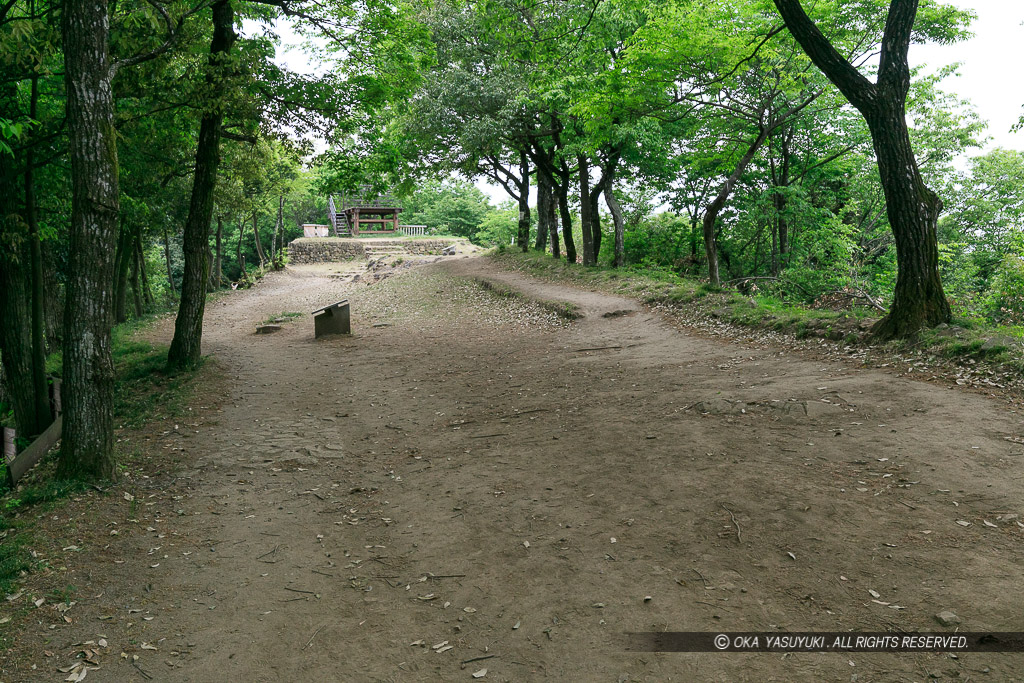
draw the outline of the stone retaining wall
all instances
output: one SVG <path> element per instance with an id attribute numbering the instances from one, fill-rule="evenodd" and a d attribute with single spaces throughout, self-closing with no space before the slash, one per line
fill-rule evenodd
<path id="1" fill-rule="evenodd" d="M 409 254 L 418 255 L 439 255 L 444 247 L 467 242 L 462 238 L 412 239 L 356 239 L 334 238 L 298 238 L 288 245 L 289 262 L 296 264 L 305 264 L 343 261 L 357 258 L 366 259 L 366 250 L 377 248 L 400 249 Z"/>

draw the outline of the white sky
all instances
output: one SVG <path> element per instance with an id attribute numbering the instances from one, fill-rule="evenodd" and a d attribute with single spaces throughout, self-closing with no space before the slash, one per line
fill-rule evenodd
<path id="1" fill-rule="evenodd" d="M 1014 133 L 1010 130 L 1024 112 L 1024 80 L 1019 74 L 1024 65 L 1024 0 L 946 0 L 962 8 L 974 10 L 978 17 L 971 26 L 974 38 L 951 46 L 913 45 L 908 58 L 912 66 L 926 64 L 931 72 L 954 62 L 961 62 L 960 75 L 946 79 L 940 87 L 971 101 L 981 118 L 989 122 L 987 133 L 990 139 L 985 151 L 998 146 L 1024 151 L 1024 131 Z M 300 47 L 301 40 L 286 22 L 280 22 L 276 28 L 283 42 L 280 60 L 295 72 L 312 73 L 316 68 Z M 478 186 L 496 202 L 507 200 L 508 196 L 500 187 L 478 181 Z M 246 22 L 245 33 L 255 32 L 258 28 L 254 22 Z"/>
<path id="2" fill-rule="evenodd" d="M 1024 132 L 1011 133 L 1010 129 L 1024 113 L 1024 79 L 1019 76 L 1024 60 L 1024 4 L 1019 0 L 952 0 L 951 4 L 976 11 L 977 19 L 972 23 L 973 39 L 949 46 L 927 45 L 913 45 L 909 54 L 910 65 L 925 63 L 935 69 L 951 63 L 961 62 L 960 77 L 952 77 L 943 82 L 942 88 L 971 100 L 982 119 L 989 121 L 987 133 L 992 139 L 989 148 L 996 146 L 1024 150 Z"/>

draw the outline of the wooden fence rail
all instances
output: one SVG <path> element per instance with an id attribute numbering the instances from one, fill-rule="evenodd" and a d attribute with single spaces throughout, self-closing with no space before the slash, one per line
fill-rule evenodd
<path id="1" fill-rule="evenodd" d="M 52 409 L 56 417 L 49 427 L 21 452 L 17 452 L 17 436 L 14 429 L 3 428 L 3 449 L 4 461 L 7 467 L 7 478 L 9 486 L 13 488 L 21 478 L 27 472 L 60 440 L 62 432 L 62 416 L 60 390 L 60 381 L 55 379 L 52 383 L 50 388 Z"/>

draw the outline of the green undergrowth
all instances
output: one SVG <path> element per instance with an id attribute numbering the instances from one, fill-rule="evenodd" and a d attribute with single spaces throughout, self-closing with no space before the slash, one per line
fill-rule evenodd
<path id="1" fill-rule="evenodd" d="M 763 294 L 744 294 L 736 290 L 684 278 L 671 271 L 626 267 L 618 270 L 607 266 L 585 268 L 535 252 L 525 254 L 502 249 L 492 255 L 503 267 L 549 280 L 635 297 L 644 303 L 678 310 L 688 317 L 737 325 L 754 329 L 769 330 L 799 338 L 823 338 L 851 345 L 871 345 L 870 329 L 882 313 L 868 306 L 856 305 L 843 310 L 821 309 Z M 996 327 L 965 319 L 955 319 L 951 324 L 921 332 L 916 338 L 888 343 L 883 347 L 896 353 L 919 352 L 963 363 L 983 363 L 997 371 L 1024 372 L 1024 326 Z"/>

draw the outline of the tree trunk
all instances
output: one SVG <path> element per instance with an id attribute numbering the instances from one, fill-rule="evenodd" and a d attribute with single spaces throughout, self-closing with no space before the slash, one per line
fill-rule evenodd
<path id="1" fill-rule="evenodd" d="M 132 228 L 122 224 L 119 232 L 114 262 L 114 280 L 113 284 L 114 296 L 114 321 L 121 324 L 127 320 L 126 307 L 128 283 L 131 263 L 134 255 L 134 248 L 135 236 Z M 122 223 L 125 221 L 122 215 Z"/>
<path id="2" fill-rule="evenodd" d="M 47 344 L 48 349 L 56 349 L 62 344 L 63 334 L 64 304 L 64 297 L 62 285 L 57 276 L 56 256 L 51 241 L 42 244 L 44 287 L 46 297 L 44 304 Z"/>
<path id="3" fill-rule="evenodd" d="M 25 267 L 29 251 L 24 244 L 18 248 L 12 248 L 9 243 L 14 238 L 21 240 L 24 235 L 17 235 L 11 223 L 19 219 L 7 213 L 8 219 L 3 227 L 4 243 L 0 249 L 0 319 L 4 320 L 0 327 L 0 359 L 9 392 L 18 434 L 33 436 L 42 432 L 47 426 L 45 418 L 37 414 L 34 391 L 32 353 L 30 275 Z M 0 158 L 0 165 L 7 163 L 5 158 Z"/>
<path id="4" fill-rule="evenodd" d="M 525 253 L 529 249 L 530 241 L 531 214 L 529 204 L 530 173 L 528 155 L 524 152 L 520 152 L 520 182 L 518 188 L 518 195 L 519 215 L 516 245 Z"/>
<path id="5" fill-rule="evenodd" d="M 606 203 L 612 216 L 615 229 L 614 258 L 614 267 L 618 268 L 624 266 L 624 219 L 620 205 L 614 194 L 613 187 L 614 177 L 609 173 L 605 182 L 604 195 Z"/>
<path id="6" fill-rule="evenodd" d="M 15 188 L 17 187 L 16 161 L 10 154 L 0 153 L 0 246 L 0 359 L 17 430 L 21 435 L 34 436 L 46 428 L 46 422 L 37 412 L 34 392 L 32 326 L 32 278 L 30 270 L 30 252 L 27 225 L 19 218 Z M 13 86 L 5 84 L 0 86 L 3 90 L 3 111 L 15 111 Z"/>
<path id="7" fill-rule="evenodd" d="M 247 279 L 245 260 L 242 251 L 242 241 L 244 233 L 245 223 L 244 218 L 239 217 L 239 235 L 236 247 L 236 257 L 240 270 L 239 281 L 243 281 Z"/>
<path id="8" fill-rule="evenodd" d="M 222 262 L 223 254 L 222 245 L 223 223 L 223 217 L 218 214 L 217 219 L 216 244 L 215 260 L 214 279 L 215 287 L 219 290 L 222 286 Z"/>
<path id="9" fill-rule="evenodd" d="M 903 105 L 887 107 L 885 101 L 879 103 L 879 111 L 867 119 L 872 136 L 886 202 L 887 213 L 895 240 L 897 256 L 897 278 L 892 305 L 888 314 L 872 328 L 872 335 L 882 340 L 912 336 L 923 327 L 933 327 L 951 320 L 951 310 L 943 290 L 938 268 L 937 223 L 943 205 L 939 197 L 924 184 L 913 153 Z"/>
<path id="10" fill-rule="evenodd" d="M 272 260 L 274 269 L 277 270 L 284 268 L 284 261 L 281 253 L 282 245 L 279 244 L 279 240 L 283 239 L 283 221 L 284 195 L 279 195 L 279 203 L 272 244 L 273 251 Z"/>
<path id="11" fill-rule="evenodd" d="M 135 245 L 136 257 L 138 261 L 145 303 L 148 308 L 154 306 L 154 298 L 150 284 L 146 268 L 146 264 L 144 251 L 142 247 L 142 241 L 141 234 L 137 234 Z"/>
<path id="12" fill-rule="evenodd" d="M 593 234 L 591 228 L 591 211 L 589 169 L 588 160 L 586 155 L 577 155 L 578 165 L 579 195 L 581 228 L 583 244 L 583 266 L 589 266 L 596 265 L 593 240 Z"/>
<path id="13" fill-rule="evenodd" d="M 889 312 L 871 331 L 880 340 L 913 335 L 923 327 L 941 324 L 951 319 L 951 310 L 944 294 L 938 269 L 937 221 L 943 202 L 923 183 L 910 141 L 905 112 L 905 104 L 910 85 L 908 53 L 919 4 L 918 0 L 891 0 L 880 48 L 877 82 L 872 83 L 838 52 L 805 13 L 799 0 L 773 0 L 790 32 L 814 63 L 864 117 L 871 133 L 886 201 L 887 214 L 895 238 L 898 270 L 893 302 Z"/>
<path id="14" fill-rule="evenodd" d="M 534 245 L 534 249 L 540 251 L 545 251 L 547 244 L 550 230 L 549 219 L 549 209 L 551 202 L 550 187 L 550 183 L 546 181 L 539 167 L 537 170 L 537 233 Z"/>
<path id="15" fill-rule="evenodd" d="M 708 267 L 709 282 L 715 286 L 720 286 L 721 282 L 719 273 L 718 254 L 716 235 L 716 222 L 719 214 L 726 203 L 740 177 L 766 139 L 768 131 L 765 127 L 761 126 L 757 137 L 750 145 L 720 189 L 714 200 L 709 205 L 705 213 L 703 221 L 703 229 Z"/>
<path id="16" fill-rule="evenodd" d="M 600 182 L 593 187 L 590 193 L 590 227 L 592 239 L 594 264 L 598 263 L 602 241 L 602 232 L 599 207 L 601 195 L 604 189 L 604 183 Z"/>
<path id="17" fill-rule="evenodd" d="M 133 297 L 134 313 L 136 318 L 141 318 L 144 312 L 142 295 L 139 274 L 139 262 L 137 250 L 132 247 L 130 257 L 132 261 L 130 279 Z"/>
<path id="18" fill-rule="evenodd" d="M 117 239 L 119 207 L 118 166 L 111 83 L 113 72 L 108 53 L 109 16 L 107 0 L 65 0 L 62 24 L 69 154 L 71 163 L 72 209 L 69 236 L 69 256 L 63 356 L 63 439 L 56 477 L 63 479 L 78 478 L 112 479 L 115 475 L 113 428 L 114 372 L 111 354 L 113 252 Z"/>
<path id="19" fill-rule="evenodd" d="M 175 323 L 175 332 L 169 349 L 167 365 L 172 369 L 185 369 L 194 367 L 201 361 L 201 342 L 208 273 L 209 228 L 211 224 L 220 155 L 219 149 L 222 123 L 222 110 L 218 101 L 211 104 L 201 119 L 189 213 L 186 221 L 183 241 L 185 266 L 180 303 Z M 206 82 L 212 87 L 211 97 L 216 100 L 226 90 L 226 75 L 221 67 L 227 62 L 234 40 L 234 12 L 229 0 L 220 0 L 212 5 L 213 31 Z M 256 223 L 254 211 L 254 232 Z"/>
<path id="20" fill-rule="evenodd" d="M 167 273 L 168 281 L 172 296 L 176 296 L 176 290 L 172 270 L 170 253 L 169 248 L 169 238 L 166 226 L 163 227 L 164 247 L 164 251 Z"/>
<path id="21" fill-rule="evenodd" d="M 569 180 L 566 178 L 562 184 L 555 185 L 557 196 L 561 223 L 562 233 L 566 254 L 566 261 L 570 264 L 575 264 L 577 260 L 577 255 L 576 248 L 572 231 L 572 220 L 568 202 L 568 198 Z"/>
<path id="22" fill-rule="evenodd" d="M 547 176 L 548 182 L 548 193 L 547 222 L 549 227 L 549 231 L 552 257 L 556 259 L 560 258 L 560 247 L 558 229 L 558 219 L 557 215 L 558 209 L 558 200 L 555 193 L 555 187 L 549 175 Z"/>
<path id="23" fill-rule="evenodd" d="M 266 261 L 265 254 L 263 250 L 259 234 L 258 225 L 258 213 L 254 211 L 252 215 L 252 225 L 253 229 L 255 246 L 257 255 L 260 261 L 260 268 L 262 269 L 266 267 Z"/>
<path id="24" fill-rule="evenodd" d="M 48 385 L 45 366 L 46 356 L 44 301 L 44 282 L 41 238 L 37 221 L 34 170 L 34 147 L 30 144 L 26 149 L 25 158 L 26 165 L 24 177 L 25 189 L 25 220 L 28 230 L 30 264 L 31 338 L 31 378 L 32 382 L 33 410 L 36 426 L 49 426 L 53 419 L 50 407 Z M 29 118 L 36 121 L 39 91 L 38 84 L 38 75 L 34 74 L 31 80 Z"/>
<path id="25" fill-rule="evenodd" d="M 206 287 L 207 293 L 215 291 L 214 278 L 215 259 L 212 246 L 210 245 L 208 240 L 206 247 L 206 262 L 207 266 Z"/>

